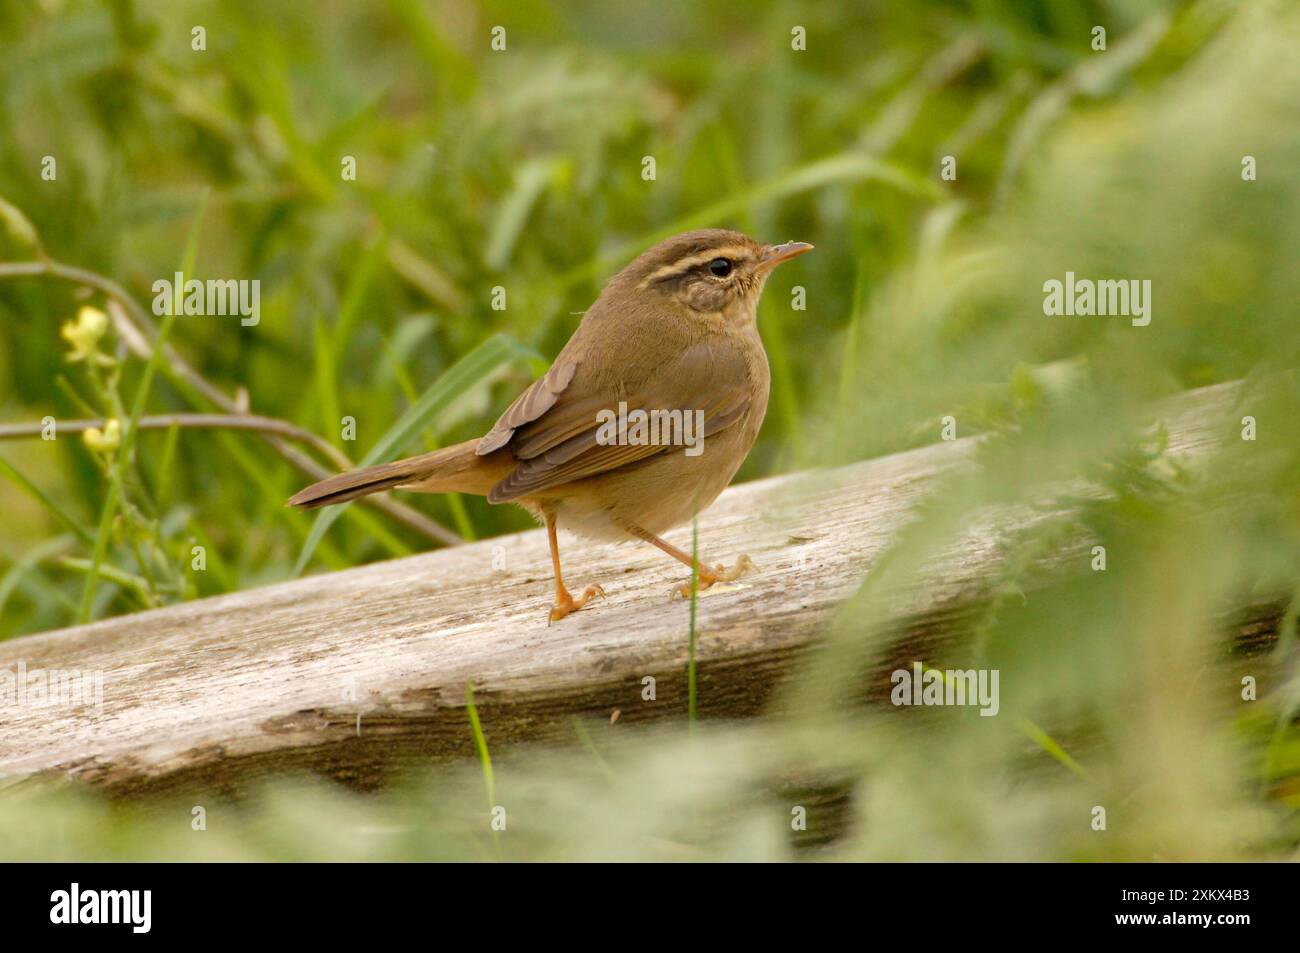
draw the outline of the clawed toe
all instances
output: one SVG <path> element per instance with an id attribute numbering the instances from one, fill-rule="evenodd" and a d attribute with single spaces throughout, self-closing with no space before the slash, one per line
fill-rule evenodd
<path id="1" fill-rule="evenodd" d="M 701 565 L 698 570 L 697 590 L 702 592 L 718 582 L 728 582 L 736 580 L 748 572 L 755 571 L 757 567 L 749 556 L 743 554 L 731 568 L 720 565 L 711 568 Z M 674 587 L 670 590 L 670 600 L 678 597 L 690 599 L 692 591 L 692 582 L 689 580 Z"/>
<path id="2" fill-rule="evenodd" d="M 749 556 L 742 554 L 732 568 L 728 569 L 722 566 L 716 567 L 713 573 L 716 581 L 734 581 L 749 572 L 756 571 L 757 567 Z"/>
<path id="3" fill-rule="evenodd" d="M 548 625 L 564 618 L 570 614 L 581 609 L 593 598 L 605 599 L 605 592 L 600 585 L 589 585 L 579 598 L 575 599 L 565 591 L 555 607 L 550 610 Z"/>

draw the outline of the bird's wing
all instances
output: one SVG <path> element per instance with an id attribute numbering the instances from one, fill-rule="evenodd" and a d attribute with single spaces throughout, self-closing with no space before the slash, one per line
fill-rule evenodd
<path id="1" fill-rule="evenodd" d="M 523 391 L 497 421 L 492 429 L 480 440 L 476 453 L 481 456 L 492 452 L 509 443 L 518 427 L 536 420 L 554 407 L 563 392 L 571 382 L 577 370 L 577 362 L 573 360 L 563 360 L 561 356 L 544 375 Z"/>
<path id="2" fill-rule="evenodd" d="M 703 412 L 703 431 L 693 435 L 706 438 L 738 421 L 750 405 L 749 370 L 737 349 L 712 347 L 703 342 L 687 348 L 639 382 L 623 382 L 627 393 L 616 393 L 612 387 L 589 393 L 580 383 L 557 392 L 547 408 L 530 420 L 513 425 L 507 441 L 520 464 L 487 495 L 490 502 L 503 502 L 622 467 L 674 448 L 663 444 L 624 444 L 602 441 L 601 410 L 616 414 L 622 401 L 628 410 Z M 528 390 L 532 391 L 545 381 L 545 376 Z M 521 405 L 528 391 L 511 408 Z"/>

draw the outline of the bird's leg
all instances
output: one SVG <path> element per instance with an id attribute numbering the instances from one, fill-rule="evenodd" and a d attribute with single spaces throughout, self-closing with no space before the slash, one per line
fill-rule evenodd
<path id="1" fill-rule="evenodd" d="M 719 582 L 728 582 L 739 578 L 744 574 L 757 568 L 748 555 L 741 555 L 733 567 L 720 565 L 708 567 L 701 561 L 698 567 L 698 590 L 704 590 Z M 688 566 L 694 568 L 692 556 L 662 539 L 638 527 L 628 527 L 630 532 Z M 672 595 L 689 598 L 691 594 L 691 582 L 689 581 L 673 588 Z"/>
<path id="2" fill-rule="evenodd" d="M 605 597 L 604 590 L 599 586 L 593 585 L 586 588 L 580 598 L 574 599 L 565 586 L 562 577 L 558 545 L 556 519 L 554 514 L 549 512 L 545 514 L 556 587 L 556 605 L 550 612 L 548 625 L 563 618 L 585 606 L 594 596 Z"/>

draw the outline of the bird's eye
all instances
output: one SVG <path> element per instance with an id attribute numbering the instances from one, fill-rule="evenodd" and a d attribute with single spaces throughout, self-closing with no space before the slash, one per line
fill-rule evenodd
<path id="1" fill-rule="evenodd" d="M 732 270 L 732 262 L 725 258 L 716 258 L 709 262 L 708 267 L 709 272 L 713 275 L 720 278 L 728 276 Z"/>

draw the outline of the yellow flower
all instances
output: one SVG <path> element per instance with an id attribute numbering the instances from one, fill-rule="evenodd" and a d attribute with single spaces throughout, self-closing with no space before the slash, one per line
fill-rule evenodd
<path id="1" fill-rule="evenodd" d="M 88 428 L 83 434 L 83 440 L 86 446 L 93 451 L 104 453 L 114 451 L 119 447 L 121 440 L 121 426 L 119 420 L 115 418 L 108 418 L 102 431 L 98 428 Z"/>
<path id="2" fill-rule="evenodd" d="M 79 310 L 76 320 L 64 323 L 61 329 L 61 335 L 72 347 L 67 359 L 71 362 L 92 359 L 100 363 L 111 363 L 111 359 L 97 353 L 97 344 L 106 332 L 109 322 L 108 316 L 101 310 L 90 306 L 84 306 Z"/>

